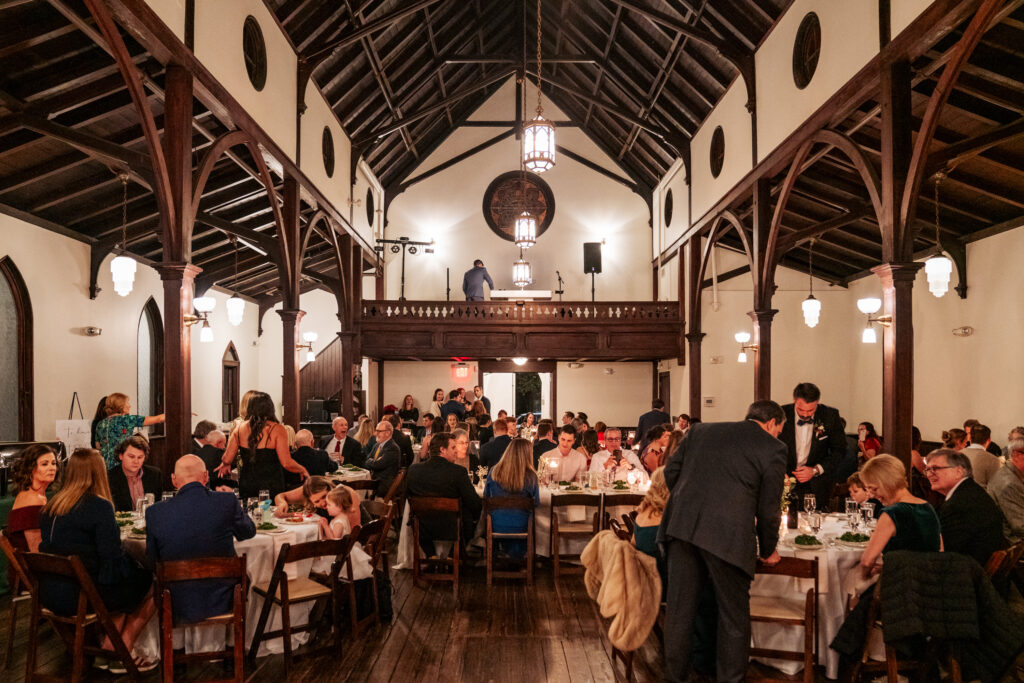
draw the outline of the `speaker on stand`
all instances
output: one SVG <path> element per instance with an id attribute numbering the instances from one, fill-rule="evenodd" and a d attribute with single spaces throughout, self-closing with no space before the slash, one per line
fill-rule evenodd
<path id="1" fill-rule="evenodd" d="M 595 301 L 595 275 L 602 272 L 602 253 L 601 249 L 602 243 L 598 242 L 589 242 L 583 244 L 583 252 L 584 274 L 591 274 L 592 280 L 592 302 Z"/>

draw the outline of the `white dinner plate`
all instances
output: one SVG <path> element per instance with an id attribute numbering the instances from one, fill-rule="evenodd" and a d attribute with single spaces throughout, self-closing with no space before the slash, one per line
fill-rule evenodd
<path id="1" fill-rule="evenodd" d="M 825 544 L 820 541 L 815 545 L 807 545 L 797 544 L 792 540 L 787 539 L 782 541 L 783 546 L 796 550 L 800 550 L 817 551 L 825 549 Z"/>
<path id="2" fill-rule="evenodd" d="M 272 530 L 267 530 L 257 529 L 257 533 L 266 534 L 272 534 L 270 535 L 283 533 L 287 530 L 278 527 Z"/>
<path id="3" fill-rule="evenodd" d="M 845 541 L 835 538 L 835 543 L 839 546 L 852 549 L 865 549 L 868 545 L 870 541 L 859 542 L 855 542 Z"/>

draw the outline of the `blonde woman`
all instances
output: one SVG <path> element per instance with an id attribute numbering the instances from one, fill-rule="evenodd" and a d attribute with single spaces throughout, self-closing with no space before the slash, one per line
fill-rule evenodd
<path id="1" fill-rule="evenodd" d="M 664 584 L 664 561 L 658 549 L 657 542 L 657 534 L 670 493 L 665 480 L 664 467 L 657 467 L 651 476 L 649 489 L 637 509 L 632 543 L 638 550 L 657 559 L 659 571 L 662 575 Z"/>
<path id="2" fill-rule="evenodd" d="M 287 440 L 289 451 L 294 452 L 296 448 L 296 430 L 290 425 L 285 424 L 284 427 L 287 436 Z"/>
<path id="3" fill-rule="evenodd" d="M 539 504 L 539 480 L 533 466 L 533 454 L 531 442 L 527 439 L 515 438 L 510 443 L 499 461 L 488 473 L 484 489 L 484 498 L 497 497 L 518 497 L 533 498 L 535 508 Z M 523 510 L 497 510 L 491 513 L 492 528 L 495 533 L 525 533 L 528 527 L 529 513 Z M 524 557 L 526 549 L 526 542 L 513 540 L 500 543 L 501 548 L 511 556 Z"/>
<path id="4" fill-rule="evenodd" d="M 374 426 L 371 420 L 367 419 L 361 421 L 354 437 L 362 447 L 366 446 L 374 435 Z"/>
<path id="5" fill-rule="evenodd" d="M 255 390 L 248 390 L 243 394 L 239 404 L 239 414 L 232 422 L 229 431 L 229 436 L 244 422 L 248 421 L 248 407 L 252 399 L 264 392 Z"/>
<path id="6" fill-rule="evenodd" d="M 115 451 L 120 442 L 134 434 L 136 429 L 146 426 L 163 423 L 165 419 L 164 414 L 146 416 L 131 414 L 130 398 L 126 394 L 120 393 L 112 393 L 107 396 L 105 403 L 105 409 L 106 417 L 96 425 L 96 443 L 109 470 L 119 464 L 115 456 Z"/>

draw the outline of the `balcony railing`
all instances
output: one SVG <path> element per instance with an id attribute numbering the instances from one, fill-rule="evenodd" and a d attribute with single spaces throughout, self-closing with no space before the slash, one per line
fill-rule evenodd
<path id="1" fill-rule="evenodd" d="M 367 301 L 363 303 L 362 320 L 364 324 L 376 321 L 436 322 L 443 321 L 498 323 L 512 322 L 521 323 L 554 324 L 567 322 L 608 324 L 613 323 L 637 324 L 642 322 L 680 324 L 679 309 L 677 302 L 542 302 L 468 301 L 448 302 L 426 301 Z"/>

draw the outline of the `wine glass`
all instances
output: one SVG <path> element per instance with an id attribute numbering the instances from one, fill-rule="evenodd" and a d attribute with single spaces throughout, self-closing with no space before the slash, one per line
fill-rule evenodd
<path id="1" fill-rule="evenodd" d="M 803 500 L 804 507 L 804 511 L 810 514 L 815 512 L 816 508 L 816 498 L 814 494 L 805 494 Z"/>

